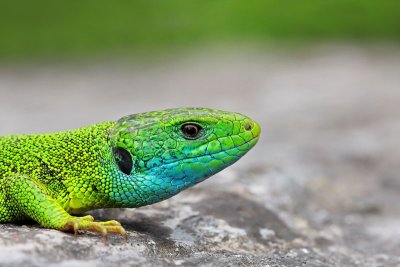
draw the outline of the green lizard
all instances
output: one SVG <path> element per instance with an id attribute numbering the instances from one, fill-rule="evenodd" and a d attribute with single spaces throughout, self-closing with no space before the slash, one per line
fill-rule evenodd
<path id="1" fill-rule="evenodd" d="M 234 163 L 257 143 L 261 129 L 256 122 L 240 114 L 205 108 L 180 108 L 130 115 L 122 118 L 116 122 L 105 122 L 84 128 L 56 133 L 6 136 L 0 137 L 0 222 L 14 222 L 30 219 L 34 220 L 44 227 L 68 231 L 85 230 L 99 232 L 105 236 L 109 233 L 119 233 L 126 236 L 124 228 L 116 221 L 95 222 L 91 215 L 80 217 L 75 216 L 89 210 L 102 208 L 125 207 L 133 208 L 151 204 L 171 197 L 183 190 L 200 182 Z"/>

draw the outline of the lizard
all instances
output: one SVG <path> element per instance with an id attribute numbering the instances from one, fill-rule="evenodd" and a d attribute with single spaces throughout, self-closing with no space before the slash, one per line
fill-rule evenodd
<path id="1" fill-rule="evenodd" d="M 0 223 L 10 223 L 28 220 L 36 221 L 42 227 L 74 232 L 76 237 L 78 230 L 98 232 L 106 238 L 109 233 L 118 233 L 127 238 L 126 231 L 117 220 L 95 221 L 91 215 L 79 216 L 83 213 L 91 210 L 103 208 L 134 208 L 151 204 L 167 199 L 215 174 L 234 163 L 250 150 L 257 142 L 261 132 L 259 124 L 242 114 L 206 108 L 176 108 L 129 115 L 115 121 L 104 122 L 81 128 L 52 133 L 8 135 L 0 137 Z"/>

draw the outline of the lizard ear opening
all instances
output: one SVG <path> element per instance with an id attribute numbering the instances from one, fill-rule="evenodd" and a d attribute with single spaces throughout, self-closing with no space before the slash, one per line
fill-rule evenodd
<path id="1" fill-rule="evenodd" d="M 116 162 L 120 170 L 124 173 L 128 175 L 130 175 L 132 170 L 133 164 L 132 158 L 129 152 L 125 149 L 120 147 L 115 147 L 117 148 L 113 148 L 113 154 Z"/>

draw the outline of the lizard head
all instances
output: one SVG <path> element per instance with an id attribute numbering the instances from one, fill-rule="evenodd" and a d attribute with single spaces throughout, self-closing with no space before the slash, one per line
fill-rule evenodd
<path id="1" fill-rule="evenodd" d="M 114 170 L 118 174 L 114 180 L 112 197 L 118 202 L 131 207 L 157 202 L 172 196 L 184 189 L 200 182 L 229 166 L 238 160 L 245 154 L 257 143 L 260 133 L 260 126 L 254 121 L 238 113 L 228 112 L 213 109 L 197 108 L 179 108 L 145 113 L 126 116 L 120 119 L 111 131 L 110 139 L 114 160 Z"/>

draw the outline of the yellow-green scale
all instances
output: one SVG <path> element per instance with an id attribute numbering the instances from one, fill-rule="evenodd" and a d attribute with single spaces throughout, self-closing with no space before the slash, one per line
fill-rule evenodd
<path id="1" fill-rule="evenodd" d="M 110 205 L 107 193 L 112 182 L 106 180 L 108 179 L 106 167 L 112 159 L 112 153 L 108 141 L 109 132 L 115 123 L 107 122 L 80 129 L 58 133 L 9 136 L 0 137 L 0 207 L 4 207 L 9 205 L 5 190 L 6 179 L 13 175 L 26 175 L 31 179 L 42 184 L 48 191 L 50 196 L 58 201 L 63 208 L 69 213 L 76 214 L 95 208 L 106 207 Z M 19 213 L 14 216 L 20 217 Z"/>

